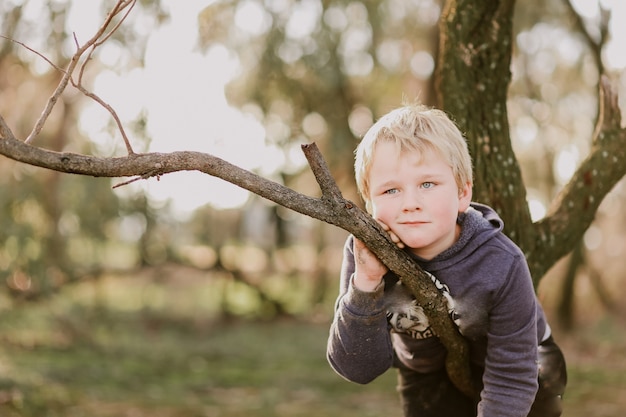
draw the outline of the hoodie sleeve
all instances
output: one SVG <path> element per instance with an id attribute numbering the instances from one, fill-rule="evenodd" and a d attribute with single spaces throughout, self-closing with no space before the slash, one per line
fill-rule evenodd
<path id="1" fill-rule="evenodd" d="M 499 271 L 506 276 L 501 287 L 493 296 L 491 309 L 489 313 L 489 325 L 487 337 L 487 352 L 483 377 L 484 386 L 478 408 L 478 417 L 507 416 L 526 416 L 534 400 L 538 387 L 538 378 L 537 353 L 538 345 L 536 323 L 537 302 L 529 271 L 522 253 L 513 253 L 501 254 L 498 264 L 504 267 Z"/>
<path id="2" fill-rule="evenodd" d="M 391 367 L 393 359 L 393 352 L 383 299 L 384 285 L 383 281 L 373 292 L 365 292 L 360 290 L 353 285 L 354 265 L 353 238 L 351 235 L 346 241 L 340 279 L 340 290 L 335 306 L 335 312 L 327 345 L 327 359 L 332 368 L 340 375 L 350 381 L 363 384 L 369 383 Z"/>

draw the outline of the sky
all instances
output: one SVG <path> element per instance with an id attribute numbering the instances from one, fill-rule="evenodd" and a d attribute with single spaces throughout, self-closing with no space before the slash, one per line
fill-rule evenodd
<path id="1" fill-rule="evenodd" d="M 222 158 L 245 169 L 253 170 L 270 177 L 282 163 L 283 153 L 265 144 L 265 130 L 251 115 L 245 115 L 228 104 L 224 94 L 224 85 L 238 73 L 238 63 L 224 47 L 214 47 L 207 52 L 200 52 L 197 47 L 197 17 L 200 11 L 213 2 L 205 0 L 162 0 L 163 6 L 170 14 L 169 21 L 157 27 L 148 19 L 134 12 L 129 22 L 135 31 L 149 35 L 144 68 L 135 68 L 127 73 L 107 70 L 96 76 L 94 92 L 116 109 L 122 121 L 130 122 L 143 113 L 147 121 L 147 132 L 151 139 L 148 151 L 163 152 L 190 150 L 205 152 Z M 196 172 L 167 174 L 158 181 L 154 178 L 115 189 L 121 195 L 145 191 L 155 204 L 170 201 L 175 215 L 186 216 L 198 207 L 208 203 L 217 208 L 239 207 L 249 196 L 248 192 L 221 180 Z M 101 108 L 94 103 L 86 109 L 82 116 L 80 125 L 85 134 L 92 138 L 104 153 L 118 153 L 124 149 L 121 138 L 113 140 L 105 128 L 111 117 Z M 604 6 L 611 8 L 614 15 L 611 28 L 613 40 L 608 46 L 606 60 L 610 68 L 626 68 L 626 55 L 622 51 L 626 33 L 626 0 L 600 0 Z M 73 1 L 67 29 L 76 33 L 79 41 L 88 39 L 101 24 L 97 6 L 103 0 Z M 124 47 L 108 41 L 99 51 L 98 58 L 112 68 L 122 68 L 132 57 Z M 252 33 L 265 25 L 261 13 L 248 1 L 248 7 L 241 7 L 236 16 L 236 24 Z M 594 18 L 598 9 L 596 0 L 572 0 L 577 10 L 587 18 Z M 563 175 L 568 176 L 580 156 L 563 154 L 561 160 Z M 540 202 L 530 202 L 536 217 L 541 215 L 542 209 Z M 295 21 L 294 27 L 305 27 L 307 20 L 305 11 L 301 11 L 302 25 Z"/>

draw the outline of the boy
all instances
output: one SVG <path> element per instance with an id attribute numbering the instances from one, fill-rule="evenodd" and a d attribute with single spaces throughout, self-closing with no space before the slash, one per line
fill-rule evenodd
<path id="1" fill-rule="evenodd" d="M 451 382 L 444 368 L 446 350 L 433 332 L 421 308 L 393 274 L 358 240 L 350 236 L 345 243 L 339 296 L 328 342 L 327 357 L 334 370 L 348 380 L 366 384 L 393 366 L 398 369 L 398 389 L 404 414 L 408 417 L 426 416 L 449 417 L 479 416 L 490 417 L 561 416 L 561 397 L 566 383 L 565 363 L 561 351 L 553 341 L 544 313 L 536 297 L 527 265 L 522 251 L 502 233 L 503 222 L 491 208 L 472 202 L 472 167 L 466 143 L 457 127 L 443 112 L 418 105 L 409 105 L 395 110 L 381 118 L 367 133 L 356 150 L 355 167 L 357 186 L 369 212 L 382 226 L 397 245 L 405 250 L 429 273 L 451 302 L 454 310 L 451 314 L 469 344 L 473 374 L 482 388 L 478 399 L 466 398 Z"/>

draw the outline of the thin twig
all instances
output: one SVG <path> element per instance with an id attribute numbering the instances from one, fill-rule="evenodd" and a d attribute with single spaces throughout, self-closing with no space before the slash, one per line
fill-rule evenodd
<path id="1" fill-rule="evenodd" d="M 57 87 L 51 96 L 31 132 L 26 139 L 24 143 L 30 143 L 38 136 L 62 93 L 63 93 L 70 82 L 75 87 L 81 84 L 76 84 L 72 79 L 72 75 L 86 51 L 90 50 L 89 57 L 81 64 L 81 79 L 85 66 L 91 57 L 95 47 L 102 44 L 102 41 L 108 39 L 119 27 L 122 21 L 125 19 L 137 0 L 119 0 L 109 13 L 104 22 L 93 37 L 82 46 L 80 46 L 75 36 L 75 42 L 77 46 L 77 50 L 71 59 L 66 69 L 59 71 L 63 72 L 63 76 Z M 128 7 L 127 12 L 117 24 L 107 34 L 107 29 L 116 15 Z M 104 105 L 105 108 L 112 114 L 121 129 L 121 124 L 117 116 L 110 106 Z M 122 135 L 125 141 L 128 152 L 133 153 L 129 142 L 124 132 Z M 90 93 L 90 97 L 102 105 L 105 102 Z M 82 87 L 78 89 L 84 94 L 87 90 Z M 56 68 L 58 67 L 51 63 Z"/>
<path id="2" fill-rule="evenodd" d="M 91 59 L 97 45 L 94 45 L 90 50 L 89 54 L 79 69 L 79 73 L 78 82 L 75 82 L 73 78 L 70 79 L 73 86 L 86 96 L 97 102 L 109 112 L 115 121 L 124 141 L 128 154 L 131 155 L 135 154 L 126 133 L 122 123 L 116 111 L 107 103 L 96 94 L 88 90 L 83 86 L 82 81 L 86 66 Z M 128 15 L 127 13 L 124 18 Z"/>
<path id="3" fill-rule="evenodd" d="M 107 41 L 117 30 L 126 19 L 136 4 L 136 0 L 131 0 L 129 1 L 123 1 L 119 2 L 113 10 L 109 14 L 112 18 L 123 10 L 128 8 L 124 15 L 115 26 L 111 29 L 107 35 L 102 37 L 102 39 L 94 44 L 94 48 L 99 46 L 103 43 Z M 116 7 L 119 5 L 121 7 Z"/>
<path id="4" fill-rule="evenodd" d="M 155 169 L 145 174 L 137 176 L 129 180 L 116 184 L 112 186 L 112 189 L 118 188 L 135 182 L 140 180 L 147 179 L 151 177 L 156 176 L 157 177 L 157 181 L 159 181 L 161 176 L 164 174 L 160 173 L 160 169 Z"/>
<path id="5" fill-rule="evenodd" d="M 129 180 L 113 185 L 112 188 L 113 189 L 119 188 L 123 186 L 128 185 L 137 181 L 144 179 L 143 176 L 138 176 Z"/>
<path id="6" fill-rule="evenodd" d="M 79 70 L 78 82 L 74 82 L 73 78 L 71 79 L 72 85 L 85 95 L 95 101 L 107 110 L 111 115 L 115 121 L 121 134 L 129 156 L 135 153 L 121 121 L 116 111 L 107 103 L 94 93 L 89 91 L 83 86 L 82 82 L 85 70 L 87 65 L 91 60 L 96 48 L 104 43 L 120 26 L 127 18 L 136 3 L 136 0 L 131 0 L 124 4 L 118 3 L 114 9 L 109 14 L 103 27 L 106 27 L 111 22 L 112 18 L 126 8 L 126 12 L 117 24 L 109 32 L 109 33 L 94 43 L 90 50 L 86 60 L 84 60 Z M 75 41 L 77 41 L 75 36 Z"/>
<path id="7" fill-rule="evenodd" d="M 44 55 L 30 47 L 24 43 L 15 39 L 2 35 L 0 35 L 0 37 L 17 44 L 39 56 L 39 57 L 43 59 L 54 68 L 59 71 L 61 72 L 65 72 L 65 70 L 54 63 Z"/>
<path id="8" fill-rule="evenodd" d="M 7 140 L 15 140 L 15 137 L 12 131 L 2 116 L 0 114 L 0 138 L 3 138 Z"/>
<path id="9" fill-rule="evenodd" d="M 341 192 L 339 188 L 330 173 L 329 169 L 316 144 L 314 143 L 300 145 L 302 150 L 321 189 L 323 196 L 335 200 L 343 199 Z"/>
<path id="10" fill-rule="evenodd" d="M 608 25 L 610 17 L 610 12 L 606 10 L 600 5 L 598 5 L 601 17 L 599 24 L 600 39 L 596 40 L 594 38 L 588 29 L 581 14 L 577 12 L 577 11 L 573 4 L 572 0 L 567 0 L 563 3 L 574 20 L 575 27 L 583 37 L 589 49 L 600 74 L 604 73 L 604 65 L 602 61 L 602 50 L 608 39 Z"/>
<path id="11" fill-rule="evenodd" d="M 73 86 L 86 96 L 92 99 L 98 103 L 106 109 L 111 115 L 114 119 L 116 123 L 124 141 L 127 151 L 129 155 L 135 154 L 134 150 L 133 150 L 122 123 L 114 108 L 107 103 L 103 101 L 100 97 L 93 93 L 87 90 L 81 85 L 76 84 L 72 81 Z"/>

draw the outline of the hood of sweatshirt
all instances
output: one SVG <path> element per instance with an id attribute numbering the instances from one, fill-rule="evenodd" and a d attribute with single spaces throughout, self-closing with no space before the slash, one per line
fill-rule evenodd
<path id="1" fill-rule="evenodd" d="M 504 227 L 504 223 L 495 211 L 488 206 L 478 203 L 473 202 L 467 210 L 459 215 L 457 222 L 461 227 L 461 233 L 458 240 L 449 248 L 442 252 L 432 259 L 426 260 L 413 255 L 413 256 L 425 270 L 438 270 L 450 267 L 454 264 L 462 261 L 476 251 L 476 249 L 500 233 Z"/>

